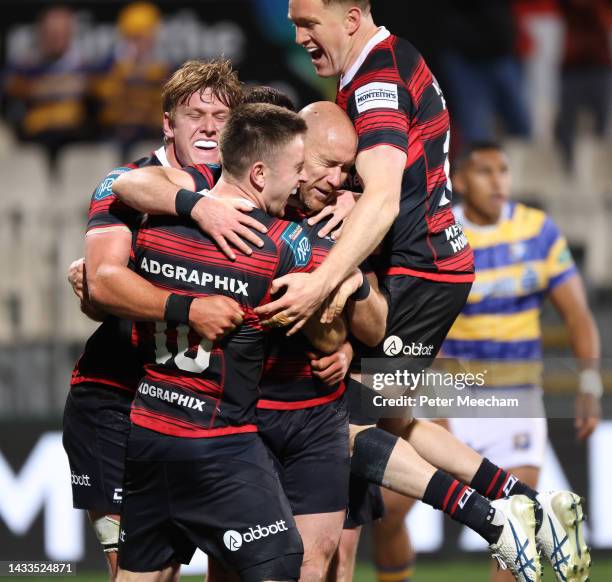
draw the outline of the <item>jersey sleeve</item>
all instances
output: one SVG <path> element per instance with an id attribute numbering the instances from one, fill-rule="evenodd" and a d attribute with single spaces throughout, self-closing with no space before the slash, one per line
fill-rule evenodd
<path id="1" fill-rule="evenodd" d="M 133 169 L 132 167 L 122 166 L 111 171 L 99 184 L 92 195 L 88 215 L 87 234 L 102 230 L 111 228 L 131 231 L 137 227 L 141 218 L 141 213 L 125 204 L 113 193 L 112 188 L 114 182 L 123 174 Z"/>
<path id="2" fill-rule="evenodd" d="M 275 278 L 291 273 L 298 272 L 312 272 L 316 267 L 313 251 L 313 246 L 306 230 L 299 224 L 290 222 L 283 229 L 278 239 L 278 248 L 279 256 Z"/>
<path id="3" fill-rule="evenodd" d="M 184 171 L 190 175 L 194 181 L 194 191 L 199 192 L 203 190 L 211 190 L 218 180 L 220 173 L 220 166 L 215 165 L 197 164 L 197 165 L 185 167 Z"/>
<path id="4" fill-rule="evenodd" d="M 548 248 L 547 247 L 546 266 L 547 288 L 550 292 L 556 287 L 577 273 L 577 270 L 566 240 L 550 217 L 548 217 L 544 227 L 546 231 Z"/>
<path id="5" fill-rule="evenodd" d="M 351 96 L 347 112 L 353 123 L 358 135 L 358 153 L 382 145 L 390 145 L 408 154 L 408 134 L 412 110 L 412 101 L 406 88 L 399 83 L 373 81 L 362 85 L 355 90 Z"/>

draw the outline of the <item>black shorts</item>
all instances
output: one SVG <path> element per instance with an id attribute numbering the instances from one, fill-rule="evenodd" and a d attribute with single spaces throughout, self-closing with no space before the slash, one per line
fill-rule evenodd
<path id="1" fill-rule="evenodd" d="M 209 438 L 190 439 L 163 435 L 133 425 L 129 441 L 119 547 L 119 566 L 131 572 L 155 571 L 173 562 L 189 563 L 196 547 L 213 556 L 227 569 L 241 571 L 267 561 L 291 555 L 300 555 L 303 551 L 301 539 L 269 453 L 257 434 L 251 433 Z M 300 558 L 294 578 L 299 578 Z"/>
<path id="2" fill-rule="evenodd" d="M 63 421 L 63 444 L 70 464 L 73 501 L 74 508 L 109 514 L 120 514 L 127 443 L 130 430 L 130 407 L 133 395 L 127 392 L 95 384 L 82 384 L 70 389 L 65 406 Z"/>
<path id="3" fill-rule="evenodd" d="M 383 497 L 379 486 L 369 482 L 358 476 L 351 474 L 350 478 L 349 493 L 349 503 L 343 529 L 352 529 L 375 521 L 383 517 L 385 512 Z"/>
<path id="4" fill-rule="evenodd" d="M 347 400 L 343 397 L 337 400 L 323 405 L 297 410 L 277 410 L 257 409 L 259 434 L 277 462 L 277 467 L 283 488 L 295 515 L 326 513 L 345 510 L 347 506 L 350 466 Z"/>
<path id="5" fill-rule="evenodd" d="M 380 283 L 382 291 L 388 296 L 389 308 L 385 338 L 381 344 L 367 351 L 364 356 L 372 358 L 417 358 L 421 366 L 428 367 L 435 358 L 451 327 L 464 306 L 471 288 L 472 283 L 449 283 L 433 281 L 408 275 L 395 275 L 382 278 Z"/>

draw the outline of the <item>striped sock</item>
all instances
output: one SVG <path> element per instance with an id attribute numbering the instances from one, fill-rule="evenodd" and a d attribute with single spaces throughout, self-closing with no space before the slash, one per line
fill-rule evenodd
<path id="1" fill-rule="evenodd" d="M 410 582 L 414 573 L 415 565 L 415 561 L 411 560 L 410 562 L 400 566 L 382 566 L 378 564 L 376 566 L 376 573 L 378 582 Z"/>
<path id="2" fill-rule="evenodd" d="M 538 492 L 522 482 L 515 476 L 492 463 L 488 459 L 484 458 L 470 485 L 477 491 L 489 499 L 494 500 L 514 495 L 523 494 L 535 501 Z"/>
<path id="3" fill-rule="evenodd" d="M 423 496 L 423 502 L 441 510 L 455 520 L 466 525 L 479 534 L 490 543 L 497 541 L 503 528 L 502 524 L 497 524 L 496 512 L 488 500 L 478 493 L 472 488 L 460 482 L 442 471 L 438 470 L 432 477 Z"/>

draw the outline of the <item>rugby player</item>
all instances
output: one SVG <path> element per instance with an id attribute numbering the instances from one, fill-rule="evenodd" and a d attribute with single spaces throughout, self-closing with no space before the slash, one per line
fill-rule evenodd
<path id="1" fill-rule="evenodd" d="M 230 569 L 238 571 L 242 580 L 298 580 L 302 554 L 300 537 L 271 459 L 257 432 L 255 409 L 264 356 L 264 331 L 252 308 L 270 298 L 269 285 L 278 273 L 311 269 L 312 250 L 301 226 L 265 216 L 281 216 L 290 192 L 304 181 L 304 121 L 295 114 L 277 106 L 247 104 L 235 108 L 221 136 L 222 175 L 208 196 L 240 198 L 256 207 L 253 214 L 269 228 L 263 247 L 230 263 L 190 219 L 153 216 L 140 230 L 134 245 L 136 270 L 156 285 L 156 295 L 164 294 L 166 324 L 138 324 L 138 343 L 150 356 L 132 408 L 132 430 L 129 437 L 126 484 L 121 526 L 119 580 L 154 579 L 174 560 L 189 561 L 197 545 Z M 195 295 L 222 295 L 240 302 L 239 327 L 224 341 L 212 343 L 199 335 L 191 326 L 190 309 Z M 121 308 L 108 292 L 100 296 L 104 308 L 115 312 Z M 124 296 L 119 276 L 107 281 L 107 290 L 116 289 Z M 328 334 L 341 342 L 344 336 L 332 326 Z M 318 320 L 314 336 L 320 334 Z"/>
<path id="2" fill-rule="evenodd" d="M 95 308 L 88 299 L 87 279 L 83 277 L 84 261 L 79 259 L 70 267 L 69 278 L 86 314 L 103 323 L 90 338 L 74 369 L 64 415 L 64 444 L 70 464 L 74 506 L 88 511 L 95 532 L 104 549 L 112 580 L 115 575 L 126 441 L 129 428 L 129 407 L 143 370 L 139 354 L 129 346 L 130 324 Z M 184 164 L 219 163 L 218 138 L 230 109 L 242 100 L 242 86 L 226 60 L 207 62 L 189 61 L 179 68 L 166 84 L 162 94 L 165 144 L 149 156 L 113 170 L 99 185 L 92 196 L 86 240 L 89 274 L 95 285 L 97 263 L 110 258 L 121 266 L 127 266 L 131 245 L 131 231 L 141 218 L 112 195 L 112 183 L 118 176 L 135 168 L 151 166 L 180 167 Z M 193 212 L 203 210 L 208 219 L 207 231 L 233 257 L 229 244 L 234 244 L 250 253 L 251 249 L 235 236 L 244 235 L 250 242 L 257 242 L 252 232 L 243 230 L 242 225 L 257 226 L 257 221 L 233 208 L 233 203 L 206 199 Z M 232 326 L 233 307 L 229 300 L 218 298 L 198 299 L 193 312 L 209 303 L 208 313 L 201 311 L 201 324 L 217 325 L 217 332 L 211 326 L 207 330 L 213 340 L 218 331 Z M 193 172 L 195 190 L 212 186 L 212 172 Z M 144 315 L 136 305 L 136 314 Z"/>
<path id="3" fill-rule="evenodd" d="M 581 368 L 575 406 L 575 425 L 577 439 L 584 440 L 595 430 L 601 415 L 600 398 L 603 389 L 599 373 L 600 343 L 598 331 L 589 308 L 581 278 L 575 266 L 566 242 L 553 221 L 542 211 L 511 201 L 511 169 L 502 147 L 495 143 L 478 143 L 469 147 L 459 162 L 453 183 L 462 196 L 462 204 L 454 208 L 455 215 L 462 224 L 475 255 L 476 279 L 466 305 L 448 334 L 442 349 L 444 356 L 463 358 L 480 369 L 495 360 L 497 372 L 490 368 L 484 389 L 503 390 L 505 394 L 513 391 L 525 402 L 530 402 L 531 418 L 507 418 L 451 419 L 451 426 L 456 435 L 493 462 L 509 468 L 519 479 L 536 489 L 546 447 L 547 427 L 540 386 L 541 332 L 539 320 L 544 301 L 548 296 L 566 324 L 573 352 Z M 588 553 L 580 554 L 574 546 L 583 544 L 584 540 L 577 538 L 573 528 L 569 527 L 566 536 L 559 539 L 556 546 L 545 548 L 558 581 L 572 580 L 574 565 L 578 568 L 576 579 L 583 579 L 589 559 Z M 572 512 L 569 516 L 551 508 L 546 513 L 571 522 L 578 516 Z M 542 502 L 561 507 L 565 503 L 560 492 Z M 503 572 L 493 574 L 493 579 L 500 582 L 507 579 Z M 489 326 L 481 324 L 483 316 L 496 318 Z M 582 556 L 581 560 L 573 563 L 569 556 Z M 542 527 L 549 527 L 547 519 Z"/>
<path id="4" fill-rule="evenodd" d="M 345 386 L 323 386 L 312 378 L 306 355 L 309 346 L 298 338 L 277 337 L 272 343 L 271 353 L 262 382 L 262 398 L 259 407 L 268 413 L 259 413 L 258 424 L 262 435 L 279 460 L 281 477 L 304 538 L 309 562 L 301 573 L 303 579 L 322 579 L 342 522 L 342 512 L 328 510 L 346 505 L 346 486 L 342 484 L 342 428 L 346 426 L 346 413 L 330 405 L 342 395 Z M 508 561 L 514 551 L 512 530 L 523 536 L 529 535 L 520 515 L 532 509 L 525 496 L 517 496 L 511 501 L 499 500 L 493 503 L 434 467 L 421 458 L 407 442 L 370 426 L 351 426 L 352 441 L 361 443 L 352 459 L 353 471 L 365 478 L 403 494 L 422 499 L 478 532 L 490 543 L 493 550 Z M 306 167 L 307 181 L 300 189 L 298 219 L 307 216 L 333 200 L 335 191 L 342 182 L 355 149 L 355 133 L 344 113 L 331 103 L 315 103 L 301 112 L 309 126 L 306 142 Z M 150 212 L 157 212 L 166 205 L 179 207 L 178 185 L 168 178 L 168 169 L 148 168 L 125 175 L 112 186 L 122 200 Z M 379 341 L 384 328 L 386 301 L 376 290 L 376 278 L 370 275 L 373 291 L 360 301 L 350 303 L 348 310 L 352 331 L 362 342 L 373 345 Z M 354 553 L 347 550 L 356 548 L 354 532 L 346 534 L 353 543 L 343 545 L 339 571 L 345 576 L 351 572 Z M 329 484 L 311 483 L 315 467 L 326 467 Z M 435 485 L 449 480 L 452 484 L 446 499 L 437 501 Z M 321 261 L 329 248 L 321 239 L 315 253 Z M 211 562 L 215 582 L 226 576 Z M 528 554 L 524 563 L 536 567 L 536 554 Z M 315 435 L 308 439 L 310 423 L 316 425 Z M 156 204 L 143 207 L 154 199 Z M 341 466 L 334 468 L 331 459 Z"/>

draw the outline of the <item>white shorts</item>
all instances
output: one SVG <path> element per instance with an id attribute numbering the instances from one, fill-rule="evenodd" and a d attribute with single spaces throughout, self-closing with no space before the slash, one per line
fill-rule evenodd
<path id="1" fill-rule="evenodd" d="M 505 469 L 527 466 L 542 467 L 546 448 L 547 436 L 547 420 L 543 414 L 532 418 L 449 418 L 450 428 L 454 435 L 488 460 Z M 534 394 L 541 401 L 541 395 L 538 389 Z"/>

